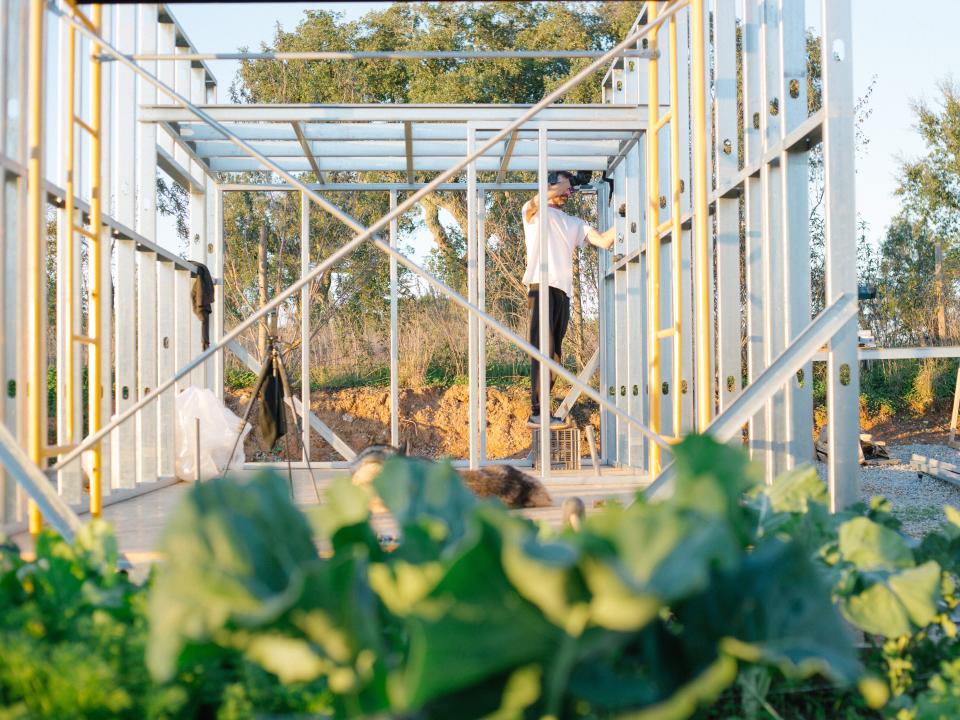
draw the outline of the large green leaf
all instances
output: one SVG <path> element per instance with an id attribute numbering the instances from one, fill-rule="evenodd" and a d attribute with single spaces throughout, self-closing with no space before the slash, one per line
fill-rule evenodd
<path id="1" fill-rule="evenodd" d="M 618 562 L 622 563 L 638 590 L 654 595 L 666 602 L 704 588 L 708 583 L 711 569 L 715 567 L 732 567 L 739 559 L 743 551 L 729 525 L 723 519 L 682 508 L 676 508 L 672 501 L 658 505 L 635 505 L 623 510 L 616 508 L 588 520 L 587 531 L 598 536 L 608 543 Z"/>
<path id="2" fill-rule="evenodd" d="M 506 576 L 501 563 L 500 542 L 496 528 L 476 515 L 468 519 L 468 530 L 443 576 L 428 595 L 415 605 L 405 620 L 409 635 L 409 652 L 402 671 L 392 679 L 391 695 L 399 707 L 416 708 L 437 697 L 463 689 L 499 673 L 542 661 L 551 656 L 563 632 L 548 621 L 539 609 L 518 594 Z"/>
<path id="3" fill-rule="evenodd" d="M 843 560 L 852 564 L 862 571 L 892 571 L 915 566 L 913 555 L 902 536 L 895 531 L 864 517 L 856 517 L 842 524 L 839 529 L 838 538 L 838 546 Z"/>
<path id="4" fill-rule="evenodd" d="M 483 516 L 498 528 L 502 536 L 502 560 L 504 571 L 514 587 L 523 597 L 537 606 L 551 622 L 573 634 L 580 634 L 589 601 L 588 591 L 576 569 L 580 554 L 576 546 L 563 539 L 545 541 L 538 537 L 536 527 L 526 520 L 490 509 Z"/>
<path id="5" fill-rule="evenodd" d="M 811 502 L 827 505 L 829 498 L 826 486 L 815 468 L 809 465 L 804 465 L 787 472 L 776 478 L 772 485 L 765 487 L 761 493 L 769 500 L 770 509 L 777 513 L 806 513 Z"/>
<path id="6" fill-rule="evenodd" d="M 673 608 L 678 621 L 684 628 L 686 641 L 691 648 L 702 644 L 701 654 L 718 645 L 743 660 L 774 665 L 789 677 L 804 677 L 817 673 L 839 682 L 852 683 L 861 673 L 850 634 L 830 599 L 829 593 L 803 546 L 770 539 L 746 557 L 735 571 L 717 574 L 706 592 Z"/>
<path id="7" fill-rule="evenodd" d="M 156 680 L 168 680 L 176 670 L 179 653 L 187 641 L 207 641 L 226 625 L 257 627 L 270 623 L 300 600 L 307 569 L 319 560 L 307 523 L 289 499 L 286 483 L 278 475 L 262 474 L 245 483 L 223 478 L 194 485 L 168 523 L 160 547 L 167 560 L 161 565 L 150 598 L 151 626 L 148 665 Z"/>
<path id="8" fill-rule="evenodd" d="M 842 600 L 841 607 L 845 616 L 857 627 L 867 633 L 889 637 L 897 637 L 908 634 L 911 629 L 908 613 L 893 591 L 883 583 L 877 583 L 858 594 Z"/>
<path id="9" fill-rule="evenodd" d="M 399 457 L 388 460 L 373 482 L 375 489 L 404 532 L 416 527 L 441 548 L 455 542 L 464 534 L 464 519 L 477 503 L 476 497 L 465 488 L 456 472 L 448 462 L 438 463 L 422 460 Z"/>
<path id="10" fill-rule="evenodd" d="M 675 506 L 690 509 L 709 516 L 719 516 L 731 521 L 739 532 L 746 530 L 741 525 L 745 517 L 741 507 L 743 493 L 760 483 L 759 467 L 751 464 L 746 454 L 742 449 L 718 442 L 709 436 L 690 434 L 671 449 L 676 469 L 674 491 L 671 501 Z"/>
<path id="11" fill-rule="evenodd" d="M 923 627 L 932 622 L 936 614 L 941 591 L 941 568 L 935 561 L 929 561 L 920 566 L 903 570 L 895 574 L 883 574 L 862 592 L 843 599 L 841 606 L 845 615 L 852 623 L 865 632 L 890 638 L 906 635 L 912 631 L 912 626 Z"/>

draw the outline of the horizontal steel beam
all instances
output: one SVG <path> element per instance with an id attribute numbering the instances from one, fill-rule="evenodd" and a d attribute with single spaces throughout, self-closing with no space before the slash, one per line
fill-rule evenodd
<path id="1" fill-rule="evenodd" d="M 346 140 L 333 143 L 306 140 L 310 151 L 315 157 L 405 157 L 406 145 L 405 141 L 378 141 Z M 606 139 L 589 141 L 553 141 L 548 144 L 548 155 L 559 155 L 616 156 L 620 150 L 620 143 Z M 413 149 L 415 157 L 444 157 L 467 155 L 467 141 L 428 140 L 415 142 Z M 244 151 L 228 141 L 196 141 L 194 150 L 200 158 L 250 157 Z M 252 142 L 251 146 L 259 152 L 274 158 L 304 156 L 304 147 L 297 140 Z M 512 155 L 520 157 L 535 157 L 537 153 L 537 141 L 520 141 L 515 144 Z M 499 156 L 506 153 L 506 143 L 499 143 L 489 150 L 487 156 Z"/>
<path id="2" fill-rule="evenodd" d="M 323 172 L 363 172 L 368 171 L 407 172 L 407 160 L 404 156 L 392 157 L 316 157 L 316 165 Z M 608 164 L 608 156 L 553 156 L 548 159 L 548 170 L 587 170 L 604 171 Z M 233 158 L 210 158 L 209 168 L 215 172 L 242 172 L 263 170 L 262 165 L 254 158 L 237 157 Z M 427 157 L 413 156 L 413 171 L 444 171 L 464 156 L 439 156 Z M 266 155 L 288 172 L 304 172 L 313 170 L 312 164 L 306 157 L 280 157 Z M 537 171 L 537 157 L 515 158 L 510 159 L 509 171 Z M 476 160 L 477 171 L 499 171 L 501 161 L 495 157 L 486 157 Z"/>
<path id="3" fill-rule="evenodd" d="M 460 104 L 373 104 L 305 105 L 208 104 L 196 106 L 217 122 L 278 122 L 287 123 L 298 121 L 303 123 L 318 122 L 396 121 L 406 122 L 457 121 L 514 121 L 526 113 L 532 106 L 528 105 Z M 645 126 L 646 112 L 642 106 L 616 104 L 562 104 L 545 108 L 536 115 L 539 121 L 575 121 L 601 124 L 606 121 L 635 123 L 634 130 Z M 140 107 L 140 120 L 146 122 L 188 122 L 196 120 L 196 116 L 189 110 L 178 105 L 160 104 L 147 104 Z"/>
<path id="4" fill-rule="evenodd" d="M 318 192 L 373 192 L 386 191 L 415 192 L 423 187 L 428 183 L 406 183 L 373 182 L 369 183 L 306 183 L 307 187 Z M 224 192 L 288 192 L 293 191 L 300 192 L 300 188 L 284 183 L 223 183 L 218 188 Z M 477 183 L 478 190 L 492 192 L 533 191 L 537 190 L 537 183 L 507 182 L 503 183 Z M 442 183 L 434 189 L 438 191 L 466 191 L 467 183 Z M 582 194 L 595 194 L 596 190 L 591 186 L 584 186 L 577 190 Z"/>
<path id="5" fill-rule="evenodd" d="M 797 371 L 803 367 L 823 345 L 829 341 L 858 311 L 857 297 L 851 294 L 844 294 L 818 315 L 774 361 L 706 428 L 706 432 L 721 442 L 728 442 L 740 433 L 745 423 L 759 411 L 772 394 L 780 389 L 794 377 Z M 647 498 L 654 498 L 666 487 L 673 476 L 673 466 L 671 462 L 645 491 Z"/>
<path id="6" fill-rule="evenodd" d="M 429 60 L 452 59 L 473 60 L 598 58 L 604 55 L 606 51 L 580 50 L 505 50 L 497 51 L 467 50 L 437 50 L 405 51 L 390 50 L 386 51 L 314 51 L 292 52 L 229 52 L 172 54 L 162 53 L 144 53 L 124 56 L 133 61 L 211 61 L 215 60 L 254 61 L 272 60 L 285 61 L 391 60 Z M 659 58 L 659 51 L 639 50 L 623 50 L 618 56 L 636 58 Z M 100 61 L 116 61 L 111 55 L 101 54 Z"/>
<path id="7" fill-rule="evenodd" d="M 305 139 L 313 141 L 405 141 L 404 124 L 399 122 L 354 123 L 311 123 L 301 124 Z M 620 130 L 598 129 L 590 122 L 582 122 L 579 127 L 571 129 L 555 129 L 551 131 L 550 140 L 576 140 L 627 141 L 634 135 L 630 129 Z M 292 127 L 278 123 L 262 123 L 247 125 L 235 125 L 230 128 L 235 136 L 247 141 L 294 141 L 298 139 Z M 447 140 L 466 142 L 467 122 L 450 123 L 432 122 L 413 124 L 411 129 L 413 141 Z M 216 130 L 204 124 L 183 122 L 178 125 L 181 136 L 188 141 L 225 141 L 223 135 Z M 518 139 L 536 140 L 538 130 L 518 130 Z M 494 131 L 477 131 L 478 142 L 493 136 Z"/>
<path id="8" fill-rule="evenodd" d="M 204 192 L 204 183 L 201 179 L 196 177 L 186 168 L 182 165 L 169 153 L 158 145 L 157 148 L 157 165 L 161 169 L 171 178 L 187 190 L 193 188 L 195 192 L 201 193 Z"/>
<path id="9" fill-rule="evenodd" d="M 858 348 L 858 357 L 859 361 L 878 360 L 897 360 L 943 358 L 955 358 L 960 357 L 960 346 L 928 346 L 926 347 L 877 348 Z M 819 352 L 813 357 L 813 361 L 827 361 L 827 352 Z"/>

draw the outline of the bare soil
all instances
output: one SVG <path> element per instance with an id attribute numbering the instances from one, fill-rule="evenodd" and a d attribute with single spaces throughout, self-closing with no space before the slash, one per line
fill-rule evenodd
<path id="1" fill-rule="evenodd" d="M 468 388 L 463 384 L 445 388 L 433 387 L 399 390 L 400 445 L 409 441 L 412 452 L 428 457 L 466 458 L 469 453 L 468 424 Z M 351 388 L 332 391 L 316 391 L 312 393 L 312 411 L 355 451 L 377 444 L 390 444 L 389 390 L 385 388 Z M 531 433 L 526 424 L 530 411 L 529 392 L 521 387 L 487 388 L 487 457 L 492 459 L 525 458 L 531 449 Z M 275 452 L 263 452 L 256 423 L 257 408 L 251 418 L 254 429 L 248 437 L 245 448 L 248 460 L 285 459 L 287 438 L 281 438 Z M 599 415 L 595 402 L 582 400 L 571 412 L 572 422 L 583 431 L 589 423 L 599 430 Z M 317 461 L 343 459 L 328 443 L 313 432 L 311 457 Z M 249 401 L 250 391 L 231 392 L 226 390 L 225 404 L 240 415 Z M 585 456 L 589 452 L 585 436 L 581 435 L 581 451 Z M 291 436 L 291 457 L 300 457 Z M 288 425 L 294 426 L 288 410 Z M 561 397 L 558 389 L 554 397 Z"/>
<path id="2" fill-rule="evenodd" d="M 468 456 L 468 388 L 464 385 L 399 390 L 400 445 L 409 442 L 412 452 L 428 457 L 464 458 Z M 355 451 L 372 445 L 390 443 L 389 390 L 385 388 L 351 388 L 312 392 L 312 411 Z M 531 449 L 531 433 L 526 423 L 530 410 L 528 390 L 520 387 L 494 388 L 487 389 L 487 456 L 492 459 L 525 458 Z M 914 444 L 945 445 L 949 437 L 950 406 L 938 406 L 920 415 L 907 414 L 870 416 L 861 406 L 860 420 L 861 431 L 891 445 Z M 273 452 L 265 452 L 261 446 L 255 411 L 251 419 L 254 429 L 248 437 L 245 448 L 248 460 L 278 460 L 287 458 L 286 443 L 290 443 L 292 458 L 300 457 L 293 436 L 281 439 Z M 599 443 L 599 412 L 594 401 L 581 399 L 571 413 L 572 423 L 583 431 L 589 424 L 595 428 Z M 311 457 L 319 461 L 343 459 L 319 434 L 312 433 Z M 226 405 L 240 415 L 249 401 L 250 390 L 232 391 L 225 392 Z M 815 419 L 815 438 L 825 420 L 825 411 L 818 409 Z M 581 431 L 581 455 L 589 454 L 586 439 Z M 558 401 L 564 391 L 557 387 L 554 396 Z M 288 414 L 288 424 L 293 428 L 293 418 Z"/>
<path id="3" fill-rule="evenodd" d="M 885 413 L 870 414 L 861 402 L 860 413 L 860 432 L 872 434 L 874 440 L 883 441 L 890 445 L 897 444 L 928 444 L 945 445 L 949 439 L 949 431 L 952 407 L 948 404 L 935 405 L 924 412 L 917 414 L 903 412 L 893 415 Z M 814 437 L 818 436 L 821 428 L 826 421 L 825 409 L 819 407 L 815 412 Z"/>

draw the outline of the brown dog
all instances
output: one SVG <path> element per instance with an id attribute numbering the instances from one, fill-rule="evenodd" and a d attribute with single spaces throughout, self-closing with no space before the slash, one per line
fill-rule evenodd
<path id="1" fill-rule="evenodd" d="M 553 506 L 553 501 L 543 485 L 536 479 L 509 465 L 493 465 L 476 470 L 458 469 L 458 474 L 466 487 L 479 497 L 497 497 L 509 507 L 514 509 Z M 386 511 L 381 502 L 372 492 L 372 481 L 379 473 L 384 462 L 393 456 L 407 456 L 407 449 L 400 449 L 389 446 L 374 445 L 365 449 L 358 454 L 352 465 L 352 484 L 366 488 L 371 495 L 371 510 L 378 512 Z"/>

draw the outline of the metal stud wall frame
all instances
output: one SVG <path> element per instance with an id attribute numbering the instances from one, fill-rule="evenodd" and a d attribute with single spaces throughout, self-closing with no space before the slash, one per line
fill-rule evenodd
<path id="1" fill-rule="evenodd" d="M 66 0 L 53 7 L 37 0 L 14 0 L 0 5 L 0 107 L 31 107 L 30 114 L 0 113 L 3 173 L 0 295 L 3 299 L 0 418 L 41 468 L 49 463 L 61 498 L 76 507 L 82 498 L 81 453 L 100 448 L 102 484 L 92 485 L 91 510 L 167 481 L 174 475 L 174 391 L 195 383 L 223 392 L 223 351 L 228 348 L 252 369 L 257 364 L 236 341 L 252 324 L 293 297 L 308 306 L 310 281 L 366 241 L 390 256 L 390 439 L 398 444 L 398 274 L 400 264 L 467 312 L 469 452 L 464 461 L 473 468 L 491 462 L 486 453 L 486 338 L 496 332 L 572 383 L 561 416 L 584 394 L 601 407 L 601 461 L 668 479 L 669 443 L 692 429 L 716 431 L 729 439 L 747 421 L 750 450 L 768 476 L 812 459 L 811 359 L 826 337 L 831 497 L 836 509 L 856 500 L 857 380 L 856 322 L 852 310 L 854 244 L 850 8 L 846 0 L 821 0 L 822 102 L 808 113 L 805 0 L 681 0 L 648 4 L 621 43 L 605 53 L 568 51 L 593 62 L 534 105 L 218 105 L 215 81 L 199 54 L 164 4 L 104 7 L 87 16 Z M 615 245 L 599 262 L 600 346 L 585 367 L 570 372 L 486 312 L 484 218 L 492 192 L 545 192 L 548 170 L 599 170 L 610 182 L 595 183 L 598 229 L 615 228 Z M 211 349 L 200 352 L 198 324 L 187 303 L 193 262 L 205 262 L 219 280 L 223 262 L 223 192 L 298 192 L 301 204 L 301 278 L 229 332 L 223 331 L 223 286 L 217 284 Z M 398 251 L 397 219 L 426 193 L 440 189 L 466 192 L 468 285 L 465 299 Z M 820 319 L 810 318 L 808 171 L 811 147 L 822 147 L 826 182 L 826 306 Z M 157 245 L 156 182 L 158 171 L 186 187 L 191 202 L 187 260 Z M 56 317 L 19 301 L 27 284 L 36 299 L 45 292 L 39 218 L 45 203 L 58 209 Z M 0 475 L 0 525 L 23 522 L 26 492 L 71 528 L 19 462 L 12 475 Z M 319 264 L 310 264 L 310 220 L 313 212 L 329 212 L 357 235 Z M 366 228 L 326 198 L 329 190 L 388 193 L 391 212 Z M 48 331 L 54 334 L 58 379 L 56 444 L 41 437 L 45 404 L 38 404 Z M 600 104 L 554 104 L 564 92 L 606 65 Z M 327 171 L 406 172 L 407 182 L 330 183 Z M 317 432 L 347 463 L 356 452 L 310 412 L 303 445 Z M 43 47 L 43 33 L 27 33 L 32 10 L 34 24 L 52 14 L 62 21 L 59 47 Z M 92 422 L 81 428 L 81 367 L 91 372 Z M 36 162 L 54 134 L 60 137 L 54 178 Z M 56 81 L 57 113 L 28 103 Z M 225 173 L 267 169 L 263 184 L 231 182 Z M 42 60 L 29 78 L 21 61 L 30 52 Z M 536 172 L 537 182 L 510 182 L 515 172 Z M 306 312 L 299 330 L 305 348 L 312 329 Z M 310 410 L 309 383 L 294 404 Z M 305 184 L 299 172 L 312 172 L 320 182 Z M 549 479 L 548 444 L 540 472 Z M 465 60 L 488 61 L 483 54 L 462 53 Z M 599 391 L 589 384 L 599 370 Z"/>

